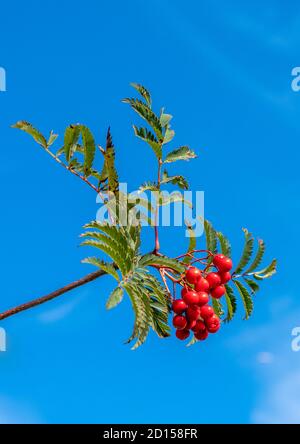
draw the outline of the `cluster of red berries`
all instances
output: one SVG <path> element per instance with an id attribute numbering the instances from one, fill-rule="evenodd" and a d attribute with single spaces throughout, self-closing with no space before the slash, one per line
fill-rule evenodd
<path id="1" fill-rule="evenodd" d="M 217 272 L 212 272 L 206 273 L 193 266 L 189 267 L 186 272 L 183 280 L 184 286 L 181 292 L 182 299 L 177 299 L 173 301 L 172 307 L 175 314 L 173 318 L 173 324 L 176 329 L 176 337 L 181 340 L 188 339 L 191 330 L 197 340 L 205 340 L 209 333 L 216 333 L 220 327 L 220 319 L 215 313 L 212 307 L 208 304 L 210 297 L 218 299 L 222 297 L 225 293 L 225 284 L 230 281 L 231 277 L 230 271 L 232 268 L 232 260 L 222 254 L 216 254 L 213 259 L 213 265 L 217 268 Z"/>

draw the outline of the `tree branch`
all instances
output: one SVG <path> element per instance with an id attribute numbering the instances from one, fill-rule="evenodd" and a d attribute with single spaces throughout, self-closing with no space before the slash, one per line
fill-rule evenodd
<path id="1" fill-rule="evenodd" d="M 21 312 L 42 304 L 55 298 L 63 294 L 83 285 L 92 281 L 102 276 L 108 274 L 102 270 L 97 271 L 89 274 L 84 277 L 46 295 L 15 307 L 8 310 L 0 314 L 0 321 Z"/>

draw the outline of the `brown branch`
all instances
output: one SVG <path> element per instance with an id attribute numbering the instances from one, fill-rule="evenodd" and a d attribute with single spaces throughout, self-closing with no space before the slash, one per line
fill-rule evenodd
<path id="1" fill-rule="evenodd" d="M 87 283 L 91 282 L 100 277 L 107 274 L 107 273 L 102 270 L 96 270 L 98 271 L 89 274 L 80 279 L 69 284 L 46 295 L 23 304 L 17 306 L 0 313 L 0 321 L 26 310 L 30 309 L 49 301 Z M 151 266 L 158 269 L 164 282 L 169 294 L 171 294 L 165 279 L 164 272 L 173 282 L 178 281 L 167 273 L 168 271 L 175 272 L 172 268 L 160 266 L 161 265 L 152 264 Z M 118 268 L 114 265 L 116 269 Z"/>
<path id="2" fill-rule="evenodd" d="M 97 271 L 89 274 L 84 277 L 65 286 L 49 294 L 20 305 L 10 309 L 0 314 L 0 321 L 21 312 L 42 304 L 51 300 L 63 294 L 83 285 L 92 281 L 102 276 L 108 274 L 101 270 Z"/>

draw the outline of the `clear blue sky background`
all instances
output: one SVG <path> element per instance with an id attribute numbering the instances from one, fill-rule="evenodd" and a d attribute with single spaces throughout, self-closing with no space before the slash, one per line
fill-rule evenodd
<path id="1" fill-rule="evenodd" d="M 300 354 L 291 351 L 291 329 L 300 324 L 298 271 L 299 163 L 299 128 L 300 94 L 291 90 L 291 69 L 300 64 L 300 11 L 296 1 L 243 2 L 158 0 L 146 1 L 55 1 L 43 3 L 29 0 L 2 3 L 0 22 L 0 63 L 7 71 L 7 93 L 0 93 L 1 198 L 2 214 L 0 222 L 2 250 L 0 308 L 4 309 L 46 293 L 93 270 L 79 261 L 88 253 L 78 246 L 82 225 L 95 217 L 97 207 L 94 194 L 78 180 L 59 167 L 26 135 L 9 127 L 15 120 L 26 119 L 47 133 L 52 128 L 61 135 L 66 125 L 79 121 L 91 127 L 99 143 L 103 143 L 107 126 L 111 125 L 117 150 L 117 162 L 121 177 L 134 190 L 143 180 L 152 178 L 153 155 L 132 134 L 131 124 L 136 117 L 119 99 L 130 94 L 129 81 L 141 82 L 151 89 L 156 106 L 165 105 L 174 116 L 175 145 L 188 144 L 200 154 L 195 162 L 176 164 L 176 171 L 187 174 L 193 189 L 205 190 L 206 217 L 231 238 L 236 259 L 242 247 L 242 227 L 247 227 L 267 242 L 267 259 L 279 257 L 279 272 L 275 278 L 265 283 L 256 298 L 254 316 L 247 322 L 242 321 L 243 312 L 240 308 L 236 320 L 206 342 L 188 349 L 173 338 L 162 341 L 152 334 L 143 348 L 133 352 L 123 342 L 131 332 L 133 317 L 128 301 L 111 312 L 105 312 L 105 300 L 114 283 L 108 278 L 104 278 L 48 304 L 3 322 L 8 336 L 8 351 L 0 354 L 0 422 L 172 422 L 300 422 Z M 163 249 L 171 255 L 182 252 L 186 243 L 182 230 L 164 232 Z"/>

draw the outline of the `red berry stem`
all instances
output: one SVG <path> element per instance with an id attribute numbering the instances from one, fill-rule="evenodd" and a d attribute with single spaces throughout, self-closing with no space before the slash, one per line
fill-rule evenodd
<path id="1" fill-rule="evenodd" d="M 178 259 L 183 258 L 187 256 L 193 257 L 193 254 L 196 253 L 207 253 L 208 255 L 213 257 L 214 255 L 211 251 L 207 250 L 200 250 L 194 249 L 196 250 L 193 250 L 189 252 L 176 257 L 175 259 Z"/>

